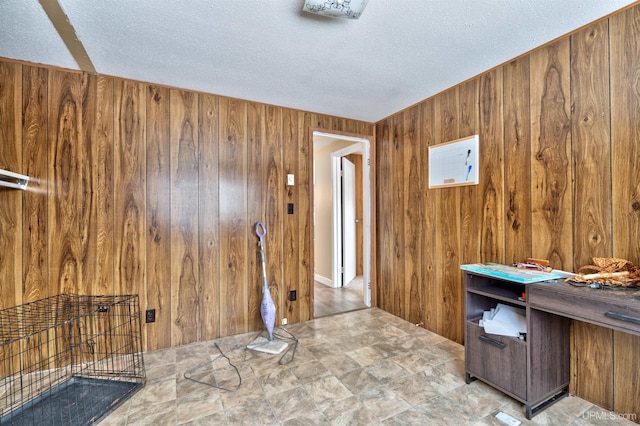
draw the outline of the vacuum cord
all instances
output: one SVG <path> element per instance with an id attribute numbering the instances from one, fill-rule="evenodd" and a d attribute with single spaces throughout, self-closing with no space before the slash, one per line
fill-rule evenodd
<path id="1" fill-rule="evenodd" d="M 230 392 L 234 392 L 238 390 L 242 383 L 242 378 L 238 369 L 231 361 L 231 360 L 222 350 L 217 342 L 214 342 L 214 346 L 220 351 L 220 355 L 211 361 L 201 364 L 186 371 L 183 375 L 185 379 L 201 384 Z M 190 374 L 194 371 L 204 366 L 214 362 L 221 358 L 221 356 L 225 358 L 229 364 L 235 371 L 238 378 L 238 385 L 233 388 L 229 388 L 222 386 L 218 385 L 217 381 L 215 378 L 215 373 L 213 376 L 215 384 L 213 384 L 196 379 L 187 375 Z M 232 349 L 232 352 L 241 348 L 241 346 L 237 346 Z"/>

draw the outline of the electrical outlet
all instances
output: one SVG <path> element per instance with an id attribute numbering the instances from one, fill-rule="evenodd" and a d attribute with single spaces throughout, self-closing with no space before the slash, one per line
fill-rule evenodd
<path id="1" fill-rule="evenodd" d="M 287 318 L 282 318 L 281 323 L 282 326 L 284 326 L 288 324 Z"/>
<path id="2" fill-rule="evenodd" d="M 146 323 L 152 323 L 156 321 L 156 310 L 154 309 L 147 309 L 146 312 Z"/>
<path id="3" fill-rule="evenodd" d="M 290 214 L 294 214 L 294 204 L 292 203 L 288 203 L 287 206 L 287 213 Z"/>
<path id="4" fill-rule="evenodd" d="M 296 290 L 290 290 L 289 295 L 289 301 L 296 301 L 297 299 L 297 295 Z"/>

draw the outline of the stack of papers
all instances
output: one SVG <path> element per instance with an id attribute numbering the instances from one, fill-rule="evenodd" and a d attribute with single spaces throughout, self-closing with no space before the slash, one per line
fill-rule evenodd
<path id="1" fill-rule="evenodd" d="M 523 309 L 499 303 L 496 307 L 488 311 L 483 311 L 483 318 L 479 321 L 479 325 L 484 328 L 486 333 L 514 337 L 519 337 L 526 332 L 526 323 L 525 310 Z"/>

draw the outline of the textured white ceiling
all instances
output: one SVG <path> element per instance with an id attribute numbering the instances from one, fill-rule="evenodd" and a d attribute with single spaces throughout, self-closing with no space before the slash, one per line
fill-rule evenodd
<path id="1" fill-rule="evenodd" d="M 624 0 L 371 0 L 359 20 L 325 18 L 301 12 L 303 0 L 59 0 L 98 73 L 372 122 L 381 119 L 634 2 Z M 0 0 L 0 57 L 22 60 L 74 69 L 78 68 L 37 0 Z"/>

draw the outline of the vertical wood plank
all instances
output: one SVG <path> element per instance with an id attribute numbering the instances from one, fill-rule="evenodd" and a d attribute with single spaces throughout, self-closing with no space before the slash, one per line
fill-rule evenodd
<path id="1" fill-rule="evenodd" d="M 253 330 L 258 330 L 264 327 L 262 321 L 260 311 L 262 296 L 262 268 L 258 245 L 258 238 L 255 232 L 255 224 L 260 221 L 265 222 L 265 186 L 263 164 L 263 146 L 267 143 L 266 130 L 265 105 L 256 103 L 249 103 L 247 107 L 247 140 L 249 149 L 247 153 L 248 205 L 248 224 L 250 228 L 247 244 L 248 256 L 248 296 L 249 327 Z"/>
<path id="2" fill-rule="evenodd" d="M 530 75 L 529 64 L 529 57 L 527 56 L 504 65 L 504 158 L 505 180 L 504 188 L 505 198 L 505 262 L 509 264 L 522 261 L 531 256 L 532 221 L 531 216 L 531 133 L 529 90 Z"/>
<path id="3" fill-rule="evenodd" d="M 378 128 L 376 143 L 378 158 L 376 165 L 377 187 L 377 196 L 376 209 L 380 217 L 385 218 L 377 222 L 377 230 L 378 242 L 376 260 L 377 275 L 378 277 L 377 286 L 378 306 L 387 312 L 391 312 L 391 292 L 396 283 L 395 278 L 392 274 L 392 265 L 394 261 L 392 253 L 392 247 L 394 223 L 394 218 L 391 211 L 391 203 L 387 201 L 392 192 L 391 179 L 393 169 L 391 151 L 392 141 L 390 120 L 385 120 L 377 124 Z"/>
<path id="4" fill-rule="evenodd" d="M 640 370 L 638 367 L 637 356 L 640 352 L 640 337 L 626 333 L 614 331 L 614 352 L 613 361 L 614 369 L 613 392 L 614 398 L 613 410 L 636 422 L 640 422 Z"/>
<path id="5" fill-rule="evenodd" d="M 435 246 L 436 260 L 437 306 L 437 327 L 438 333 L 454 341 L 462 342 L 463 336 L 461 323 L 449 319 L 459 317 L 463 303 L 461 274 L 459 269 L 460 261 L 460 188 L 442 188 L 436 191 L 435 213 L 437 226 Z M 436 140 L 440 143 L 458 139 L 459 135 L 458 102 L 458 88 L 448 91 L 436 97 L 435 107 L 436 115 L 435 124 Z"/>
<path id="6" fill-rule="evenodd" d="M 95 186 L 96 224 L 96 270 L 93 284 L 94 294 L 113 294 L 115 281 L 115 265 L 114 261 L 115 253 L 114 228 L 115 224 L 114 207 L 114 137 L 114 78 L 98 76 L 97 80 L 96 97 L 96 106 L 92 148 L 93 168 L 93 181 Z"/>
<path id="7" fill-rule="evenodd" d="M 424 222 L 422 228 L 423 232 L 421 236 L 422 244 L 422 263 L 423 295 L 423 303 L 424 307 L 423 316 L 424 328 L 435 332 L 438 327 L 437 313 L 438 299 L 438 286 L 436 274 L 436 250 L 435 246 L 436 234 L 436 214 L 435 207 L 436 191 L 428 188 L 429 165 L 428 160 L 428 147 L 435 144 L 435 105 L 432 98 L 422 104 L 422 121 L 421 142 L 423 155 L 421 163 L 423 180 L 422 193 L 423 205 L 422 209 Z"/>
<path id="8" fill-rule="evenodd" d="M 266 194 L 265 205 L 265 225 L 267 229 L 267 234 L 265 244 L 265 249 L 267 276 L 268 285 L 272 288 L 271 294 L 277 309 L 277 315 L 276 324 L 280 322 L 283 312 L 282 294 L 283 290 L 283 230 L 284 212 L 282 208 L 284 204 L 284 185 L 282 131 L 282 109 L 266 105 L 265 112 L 266 136 L 263 146 L 263 157 L 264 189 Z"/>
<path id="9" fill-rule="evenodd" d="M 22 255 L 23 235 L 22 210 L 23 206 L 22 191 L 6 188 L 0 188 L 0 195 L 2 199 L 0 206 L 0 284 L 0 307 L 9 307 L 19 305 L 22 301 L 22 269 L 23 259 Z M 22 174 L 22 128 L 21 124 L 22 94 L 22 65 L 0 62 L 0 168 Z"/>
<path id="10" fill-rule="evenodd" d="M 479 115 L 480 161 L 480 175 L 478 213 L 478 220 L 481 231 L 480 250 L 481 261 L 504 263 L 504 166 L 503 159 L 504 155 L 503 134 L 503 107 L 502 96 L 503 84 L 502 67 L 480 77 L 479 82 Z"/>
<path id="11" fill-rule="evenodd" d="M 50 294 L 77 293 L 82 277 L 80 248 L 81 234 L 81 223 L 84 192 L 82 170 L 82 162 L 85 161 L 82 145 L 81 76 L 56 70 L 49 70 L 48 101 L 48 143 L 49 168 L 48 173 L 50 210 L 48 214 L 50 270 Z"/>
<path id="12" fill-rule="evenodd" d="M 171 205 L 171 270 L 172 346 L 198 341 L 200 331 L 198 323 L 201 313 L 198 267 L 199 256 L 198 249 L 198 135 L 197 131 L 198 121 L 198 98 L 195 93 L 177 90 L 170 90 L 170 130 Z"/>
<path id="13" fill-rule="evenodd" d="M 22 135 L 22 156 L 23 162 L 22 169 L 26 175 L 33 178 L 29 183 L 29 191 L 24 192 L 23 201 L 23 279 L 23 302 L 35 301 L 49 296 L 48 279 L 48 257 L 47 236 L 48 232 L 47 221 L 47 169 L 48 165 L 47 146 L 47 71 L 42 68 L 23 66 L 22 85 L 23 114 Z M 4 128 L 4 124 L 0 124 L 0 128 Z M 4 140 L 0 144 L 4 147 Z"/>
<path id="14" fill-rule="evenodd" d="M 210 340 L 220 335 L 219 323 L 222 314 L 220 303 L 220 260 L 219 251 L 220 247 L 219 230 L 219 208 L 220 202 L 218 170 L 219 160 L 219 97 L 199 94 L 198 118 L 198 126 L 199 132 L 198 137 L 199 157 L 198 170 L 199 174 L 198 185 L 198 230 L 199 242 L 198 247 L 199 259 L 199 284 L 201 304 L 201 312 L 198 321 L 201 332 L 201 340 Z"/>
<path id="15" fill-rule="evenodd" d="M 592 402 L 608 410 L 613 409 L 613 330 L 578 321 L 573 321 L 571 328 L 571 371 L 570 392 L 580 397 L 587 398 Z M 576 352 L 576 348 L 585 348 L 589 350 Z"/>
<path id="16" fill-rule="evenodd" d="M 401 264 L 405 257 L 405 230 L 406 226 L 405 222 L 404 205 L 405 194 L 404 175 L 404 124 L 402 114 L 399 114 L 392 119 L 392 137 L 391 154 L 392 162 L 391 175 L 392 181 L 390 194 L 386 194 L 387 200 L 392 200 L 391 212 L 394 218 L 394 231 L 392 234 L 392 250 L 393 262 L 391 267 L 394 279 L 397 280 L 398 285 L 392 289 L 392 308 L 391 313 L 401 318 L 405 318 L 406 313 L 405 304 L 405 290 L 407 286 L 406 275 L 404 269 L 404 265 Z"/>
<path id="17" fill-rule="evenodd" d="M 156 322 L 146 325 L 148 351 L 171 347 L 172 315 L 172 281 L 171 206 L 171 170 L 170 89 L 151 85 L 146 87 L 146 126 L 147 130 L 146 147 L 146 220 L 147 282 L 146 294 L 147 308 L 156 310 Z"/>
<path id="18" fill-rule="evenodd" d="M 612 248 L 611 231 L 611 172 L 609 159 L 611 155 L 609 114 L 603 112 L 609 110 L 608 35 L 608 23 L 604 21 L 571 36 L 571 113 L 572 165 L 575 172 L 573 189 L 574 217 L 573 228 L 580 232 L 573 232 L 573 271 L 591 262 L 592 257 L 610 257 Z M 573 331 L 578 338 L 572 340 L 571 354 L 574 379 L 571 385 L 576 394 L 609 408 L 613 408 L 612 389 L 614 364 L 611 351 L 612 331 L 598 329 L 598 333 L 586 333 L 594 328 L 579 322 L 574 322 Z M 594 377 L 598 377 L 597 381 L 589 380 Z"/>
<path id="19" fill-rule="evenodd" d="M 613 256 L 627 259 L 640 266 L 640 195 L 640 119 L 640 86 L 637 81 L 640 70 L 640 5 L 612 17 L 610 21 L 611 100 L 612 180 L 612 210 L 616 213 L 613 218 Z"/>
<path id="20" fill-rule="evenodd" d="M 570 184 L 572 169 L 570 161 L 571 131 L 569 104 L 570 83 L 569 60 L 569 39 L 563 39 L 531 54 L 530 66 L 531 76 L 532 171 L 532 226 L 534 231 L 532 242 L 532 255 L 537 258 L 548 259 L 555 269 L 572 270 L 572 214 L 573 210 L 571 185 Z"/>
<path id="21" fill-rule="evenodd" d="M 640 123 L 637 118 L 640 114 L 640 86 L 637 79 L 640 74 L 640 4 L 610 18 L 609 23 L 610 44 L 611 148 L 612 186 L 611 207 L 614 214 L 612 224 L 613 247 L 612 252 L 613 256 L 628 259 L 636 265 L 640 265 L 640 177 Z M 639 413 L 638 401 L 640 397 L 638 381 L 637 355 L 640 347 L 637 337 L 615 333 L 614 360 L 614 409 L 620 413 Z"/>
<path id="22" fill-rule="evenodd" d="M 459 188 L 461 200 L 460 211 L 461 219 L 461 232 L 464 237 L 461 240 L 461 262 L 462 264 L 479 262 L 480 235 L 475 217 L 477 209 L 478 185 L 463 186 Z M 460 117 L 459 128 L 459 137 L 465 137 L 477 134 L 478 108 L 477 80 L 472 80 L 459 87 L 459 109 L 458 116 Z M 464 318 L 460 316 L 460 322 Z"/>
<path id="23" fill-rule="evenodd" d="M 295 210 L 299 205 L 299 185 L 286 186 L 282 208 L 285 212 L 289 203 L 294 205 L 294 215 L 287 214 L 284 216 L 283 231 L 283 314 L 291 323 L 299 322 L 299 301 L 289 301 L 289 295 L 291 291 L 298 291 L 299 281 L 299 255 L 298 220 L 300 212 Z M 298 152 L 297 113 L 290 109 L 283 109 L 282 114 L 283 171 L 283 175 L 294 174 L 294 179 L 299 176 L 298 169 Z M 286 176 L 282 176 L 281 186 L 286 184 Z"/>
<path id="24" fill-rule="evenodd" d="M 611 225 L 611 168 L 609 158 L 611 158 L 610 117 L 606 112 L 610 109 L 609 100 L 609 76 L 608 21 L 602 21 L 571 36 L 571 80 L 572 116 L 571 120 L 572 156 L 574 175 L 574 222 L 573 227 L 580 232 L 574 232 L 574 248 L 573 271 L 592 262 L 592 257 L 610 257 L 612 252 Z"/>
<path id="25" fill-rule="evenodd" d="M 146 227 L 145 223 L 146 173 L 146 154 L 145 149 L 146 127 L 146 97 L 144 84 L 124 80 L 115 80 L 114 85 L 114 198 L 115 269 L 116 267 L 114 291 L 118 294 L 133 294 L 145 288 L 146 247 L 145 240 Z M 140 306 L 146 306 L 146 298 L 142 297 Z"/>
<path id="26" fill-rule="evenodd" d="M 247 218 L 247 157 L 246 136 L 247 102 L 226 98 L 220 98 L 220 141 L 219 152 L 220 164 L 219 168 L 220 184 L 220 261 L 221 269 L 220 284 L 221 306 L 225 306 L 225 315 L 221 316 L 220 329 L 224 336 L 248 331 L 248 298 L 247 267 L 248 263 L 247 242 L 250 230 Z"/>
<path id="27" fill-rule="evenodd" d="M 95 280 L 97 269 L 97 240 L 98 234 L 97 211 L 97 176 L 95 172 L 97 168 L 95 153 L 96 137 L 98 94 L 98 79 L 97 75 L 82 74 L 82 136 L 81 141 L 84 160 L 81 165 L 83 181 L 83 190 L 81 215 L 80 219 L 81 225 L 81 238 L 79 245 L 83 280 L 78 284 L 77 293 L 85 295 L 96 294 L 98 289 Z"/>
<path id="28" fill-rule="evenodd" d="M 312 293 L 314 276 L 311 259 L 313 255 L 311 234 L 313 225 L 311 208 L 313 196 L 312 187 L 313 177 L 312 154 L 313 150 L 312 143 L 309 137 L 310 114 L 298 111 L 298 131 L 299 149 L 298 158 L 299 158 L 297 183 L 300 196 L 298 209 L 299 261 L 300 276 L 298 296 L 300 322 L 312 319 L 312 311 L 313 297 Z"/>
<path id="29" fill-rule="evenodd" d="M 405 308 L 405 319 L 414 324 L 423 323 L 424 309 L 422 286 L 422 246 L 421 241 L 423 218 L 421 193 L 422 181 L 422 170 L 420 162 L 422 156 L 421 143 L 421 124 L 422 112 L 420 107 L 414 107 L 404 111 L 403 116 L 403 133 L 404 156 L 403 161 L 404 175 L 401 180 L 405 183 L 405 194 L 403 219 L 406 224 L 404 231 L 404 260 L 405 286 L 404 292 Z"/>
<path id="30" fill-rule="evenodd" d="M 480 234 L 475 216 L 477 211 L 478 185 L 470 185 L 458 188 L 460 195 L 460 230 L 461 234 L 460 243 L 460 263 L 465 264 L 478 262 L 480 258 Z M 458 97 L 459 137 L 471 136 L 478 133 L 478 97 L 477 80 L 471 80 L 459 86 Z M 464 324 L 464 302 L 463 275 L 459 270 L 461 295 L 460 310 L 455 321 Z M 460 340 L 461 344 L 464 336 L 464 330 L 462 330 Z"/>

